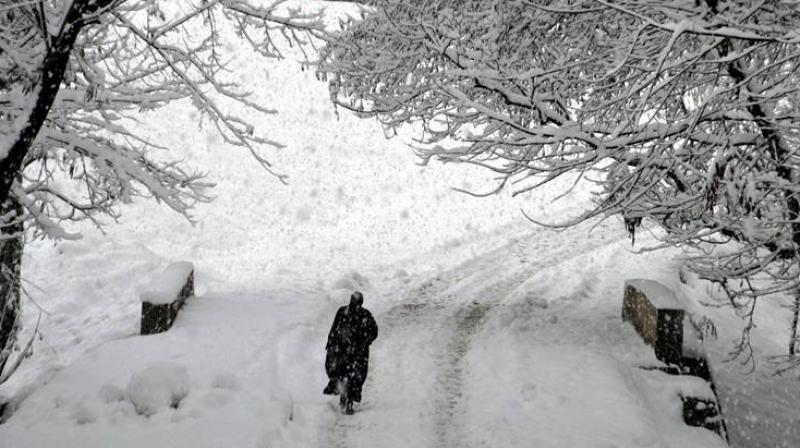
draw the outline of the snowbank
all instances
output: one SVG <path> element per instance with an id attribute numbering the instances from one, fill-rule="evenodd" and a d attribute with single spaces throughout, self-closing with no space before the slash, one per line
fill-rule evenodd
<path id="1" fill-rule="evenodd" d="M 601 239 L 589 237 L 575 255 L 564 249 L 559 257 L 542 262 L 545 266 L 534 271 L 530 278 L 503 300 L 495 313 L 490 314 L 483 330 L 473 338 L 473 351 L 467 356 L 465 390 L 467 427 L 476 440 L 488 446 L 522 447 L 539 446 L 553 448 L 613 446 L 631 448 L 653 447 L 696 448 L 726 447 L 725 442 L 716 434 L 703 428 L 688 427 L 683 421 L 681 396 L 714 397 L 707 384 L 698 378 L 671 377 L 663 373 L 640 370 L 638 366 L 656 363 L 652 348 L 646 345 L 631 326 L 620 319 L 625 279 L 632 272 L 626 264 L 639 264 L 623 244 L 608 244 L 592 248 Z M 671 299 L 665 287 L 652 288 L 654 282 L 639 282 L 649 292 Z"/>
<path id="2" fill-rule="evenodd" d="M 19 448 L 69 447 L 84 448 L 169 446 L 173 448 L 274 446 L 281 439 L 296 441 L 313 440 L 314 435 L 294 434 L 299 429 L 289 424 L 290 420 L 303 421 L 302 411 L 294 410 L 294 396 L 281 385 L 287 381 L 283 371 L 302 372 L 301 381 L 306 384 L 323 384 L 323 353 L 309 354 L 308 347 L 324 347 L 324 330 L 314 329 L 311 340 L 304 338 L 302 351 L 281 342 L 286 334 L 307 334 L 297 329 L 306 322 L 316 322 L 315 297 L 296 290 L 222 299 L 212 295 L 186 305 L 181 318 L 169 332 L 145 337 L 132 337 L 109 342 L 82 356 L 23 402 L 11 420 L 0 427 L 0 446 Z M 292 363 L 300 363 L 299 370 L 278 364 L 284 361 L 287 349 Z M 313 386 L 307 392 L 318 397 L 319 389 Z"/>

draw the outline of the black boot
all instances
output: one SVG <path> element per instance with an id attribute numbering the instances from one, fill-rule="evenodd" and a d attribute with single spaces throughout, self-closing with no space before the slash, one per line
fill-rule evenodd
<path id="1" fill-rule="evenodd" d="M 346 402 L 345 409 L 345 414 L 349 415 L 353 415 L 354 414 L 353 403 L 351 400 L 347 400 Z"/>

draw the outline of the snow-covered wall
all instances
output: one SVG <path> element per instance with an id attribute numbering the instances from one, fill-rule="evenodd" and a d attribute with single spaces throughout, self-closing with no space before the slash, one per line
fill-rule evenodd
<path id="1" fill-rule="evenodd" d="M 142 290 L 139 295 L 142 302 L 148 302 L 152 304 L 165 304 L 173 302 L 178 296 L 186 284 L 189 277 L 194 270 L 192 263 L 186 261 L 172 262 L 162 271 L 156 274 L 145 286 Z"/>
<path id="2" fill-rule="evenodd" d="M 654 347 L 656 356 L 660 360 L 669 364 L 680 364 L 682 359 L 683 331 L 684 310 L 677 300 L 674 293 L 665 286 L 652 280 L 639 279 L 625 281 L 625 290 L 623 304 L 623 319 L 631 323 L 646 342 Z"/>

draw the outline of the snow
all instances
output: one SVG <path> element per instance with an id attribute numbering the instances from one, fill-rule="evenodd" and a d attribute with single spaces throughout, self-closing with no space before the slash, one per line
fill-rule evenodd
<path id="1" fill-rule="evenodd" d="M 653 353 L 619 317 L 623 288 L 617 269 L 626 270 L 620 261 L 631 257 L 622 226 L 603 225 L 590 234 L 587 225 L 575 232 L 551 232 L 522 225 L 505 228 L 492 246 L 485 246 L 490 240 L 464 240 L 452 246 L 455 261 L 428 272 L 398 274 L 405 266 L 428 262 L 442 252 L 434 250 L 386 267 L 369 277 L 349 270 L 327 284 L 309 284 L 298 277 L 264 279 L 256 291 L 247 292 L 247 286 L 219 282 L 185 307 L 171 331 L 146 337 L 128 337 L 107 342 L 79 357 L 23 402 L 13 418 L 0 428 L 0 444 L 18 447 L 139 447 L 168 444 L 175 447 L 258 446 L 462 446 L 483 441 L 493 446 L 523 446 L 722 447 L 719 437 L 704 429 L 685 426 L 680 420 L 680 393 L 702 388 L 637 368 L 655 359 Z M 325 337 L 336 308 L 348 300 L 349 292 L 338 284 L 341 279 L 362 282 L 366 306 L 374 312 L 382 331 L 373 348 L 365 399 L 353 417 L 339 415 L 331 398 L 322 396 Z"/>
<path id="2" fill-rule="evenodd" d="M 650 392 L 648 396 L 665 403 L 675 404 L 680 405 L 680 402 L 675 400 L 676 397 L 692 397 L 709 401 L 715 401 L 716 399 L 712 390 L 707 382 L 701 378 L 687 375 L 683 376 L 676 376 L 667 374 L 658 370 L 644 370 L 641 376 L 644 386 L 648 388 Z M 674 415 L 674 407 L 661 406 L 662 409 L 672 409 Z"/>
<path id="3" fill-rule="evenodd" d="M 120 339 L 105 344 L 81 357 L 25 402 L 0 435 L 0 445 L 20 447 L 65 446 L 86 447 L 121 446 L 160 446 L 170 441 L 170 446 L 257 446 L 261 427 L 279 431 L 291 412 L 291 396 L 279 387 L 282 380 L 274 361 L 279 360 L 281 340 L 291 336 L 289 330 L 309 316 L 307 302 L 279 304 L 261 297 L 242 297 L 231 302 L 208 294 L 202 300 L 188 304 L 170 332 L 151 336 Z M 93 421 L 79 422 L 88 413 Z M 24 424 L 16 429 L 12 421 Z"/>
<path id="4" fill-rule="evenodd" d="M 477 335 L 468 363 L 472 373 L 468 384 L 468 427 L 475 428 L 473 436 L 489 445 L 503 437 L 504 446 L 536 446 L 559 447 L 590 446 L 643 447 L 721 447 L 725 445 L 718 436 L 704 429 L 690 428 L 682 423 L 680 392 L 693 396 L 708 396 L 708 387 L 702 379 L 688 380 L 637 368 L 655 363 L 653 351 L 644 344 L 629 324 L 622 322 L 620 317 L 625 273 L 642 260 L 630 255 L 620 240 L 603 241 L 595 237 L 579 244 L 581 251 L 563 250 L 541 268 L 503 302 L 504 307 L 490 317 L 482 332 Z M 621 237 L 610 228 L 600 232 Z"/>
<path id="5" fill-rule="evenodd" d="M 54 243 L 39 241 L 27 245 L 23 268 L 34 301 L 25 301 L 26 339 L 40 309 L 45 313 L 34 354 L 0 391 L 20 407 L 0 429 L 1 447 L 362 447 L 540 446 L 545 447 L 724 447 L 716 433 L 684 425 L 680 419 L 680 394 L 709 397 L 705 383 L 637 368 L 658 363 L 652 351 L 620 316 L 625 279 L 651 279 L 680 294 L 687 312 L 714 317 L 720 337 L 705 343 L 735 447 L 796 447 L 800 442 L 796 405 L 800 396 L 795 378 L 773 378 L 762 365 L 784 340 L 785 324 L 780 318 L 759 321 L 753 340 L 764 351 L 757 372 L 748 377 L 736 363 L 722 363 L 743 322 L 723 311 L 699 306 L 715 294 L 696 278 L 681 285 L 671 253 L 633 252 L 622 224 L 613 219 L 553 233 L 520 219 L 519 208 L 550 221 L 581 209 L 590 195 L 577 190 L 556 204 L 549 202 L 564 186 L 512 198 L 506 193 L 480 199 L 452 193 L 451 189 L 480 187 L 491 175 L 465 166 L 417 166 L 407 147 L 412 132 L 387 141 L 374 121 L 360 121 L 327 105 L 328 89 L 290 60 L 266 65 L 238 55 L 230 64 L 250 67 L 241 77 L 257 95 L 254 100 L 276 105 L 281 114 L 257 121 L 287 146 L 273 157 L 278 167 L 292 175 L 289 187 L 281 187 L 242 152 L 224 144 L 211 130 L 196 127 L 197 114 L 183 104 L 145 116 L 141 124 L 151 136 L 212 176 L 217 200 L 194 208 L 194 226 L 153 203 L 133 203 L 104 234 L 83 225 L 83 240 Z M 339 414 L 334 399 L 323 396 L 325 338 L 336 309 L 347 302 L 351 289 L 360 289 L 381 330 L 372 350 L 364 400 L 353 417 Z M 169 332 L 138 337 L 141 286 L 172 260 L 189 260 L 196 269 L 196 300 L 188 302 Z M 776 316 L 789 316 L 779 301 L 759 303 Z M 151 283 L 161 287 L 178 277 L 167 275 Z M 653 242 L 644 233 L 637 244 Z"/>
<path id="6" fill-rule="evenodd" d="M 333 289 L 341 289 L 351 291 L 361 290 L 370 287 L 370 282 L 368 278 L 356 271 L 352 271 L 343 275 L 333 283 Z"/>
<path id="7" fill-rule="evenodd" d="M 707 358 L 703 344 L 702 336 L 695 327 L 691 324 L 691 315 L 685 314 L 683 319 L 682 350 L 684 357 L 688 357 L 696 359 L 703 359 Z"/>
<path id="8" fill-rule="evenodd" d="M 190 388 L 189 373 L 186 367 L 176 363 L 163 362 L 150 365 L 140 372 L 134 373 L 125 390 L 125 396 L 133 405 L 137 413 L 149 417 L 168 407 L 178 408 L 182 400 L 189 394 Z"/>
<path id="9" fill-rule="evenodd" d="M 626 285 L 629 285 L 642 292 L 656 308 L 661 309 L 683 310 L 684 308 L 673 290 L 656 281 L 645 279 L 633 279 L 626 281 Z"/>
<path id="10" fill-rule="evenodd" d="M 154 277 L 145 287 L 140 293 L 140 297 L 143 302 L 148 302 L 154 304 L 166 304 L 174 301 L 186 283 L 188 277 L 194 270 L 193 264 L 189 262 L 183 261 L 169 264 L 165 269 Z"/>

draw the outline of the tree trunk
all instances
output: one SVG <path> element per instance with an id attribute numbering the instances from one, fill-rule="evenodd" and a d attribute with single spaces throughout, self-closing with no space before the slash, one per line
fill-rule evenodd
<path id="1" fill-rule="evenodd" d="M 10 196 L 0 207 L 0 270 L 0 377 L 13 350 L 21 324 L 20 319 L 21 312 L 20 301 L 20 285 L 21 263 L 24 241 L 22 217 L 22 207 L 14 197 Z"/>
<path id="2" fill-rule="evenodd" d="M 19 174 L 24 160 L 34 143 L 36 137 L 44 124 L 57 95 L 77 36 L 77 28 L 58 41 L 47 54 L 42 62 L 42 73 L 31 95 L 32 106 L 21 129 L 17 130 L 16 139 L 10 148 L 6 157 L 0 160 L 0 204 L 4 203 L 12 197 L 10 191 L 13 183 Z"/>
<path id="3" fill-rule="evenodd" d="M 41 62 L 41 68 L 31 93 L 29 114 L 23 119 L 21 128 L 16 130 L 17 134 L 5 157 L 0 159 L 0 377 L 13 348 L 20 325 L 20 282 L 21 260 L 24 242 L 21 206 L 10 191 L 14 181 L 19 178 L 24 161 L 48 115 L 58 93 L 78 35 L 92 15 L 96 14 L 113 5 L 116 0 L 73 0 L 63 15 L 59 32 L 52 36 L 48 33 L 46 37 L 49 41 L 48 50 Z"/>
<path id="4" fill-rule="evenodd" d="M 791 337 L 789 347 L 789 354 L 793 356 L 796 354 L 796 350 L 798 343 L 798 324 L 800 320 L 800 289 L 795 291 L 794 303 L 792 310 L 793 314 L 791 328 L 790 327 Z"/>
<path id="5" fill-rule="evenodd" d="M 33 144 L 41 128 L 44 124 L 58 93 L 78 35 L 86 24 L 85 19 L 112 4 L 115 0 L 73 0 L 65 13 L 59 35 L 46 37 L 51 40 L 47 52 L 41 62 L 41 69 L 31 94 L 29 112 L 17 134 L 5 158 L 0 158 L 0 205 L 11 197 L 10 189 L 21 169 L 25 158 Z"/>

